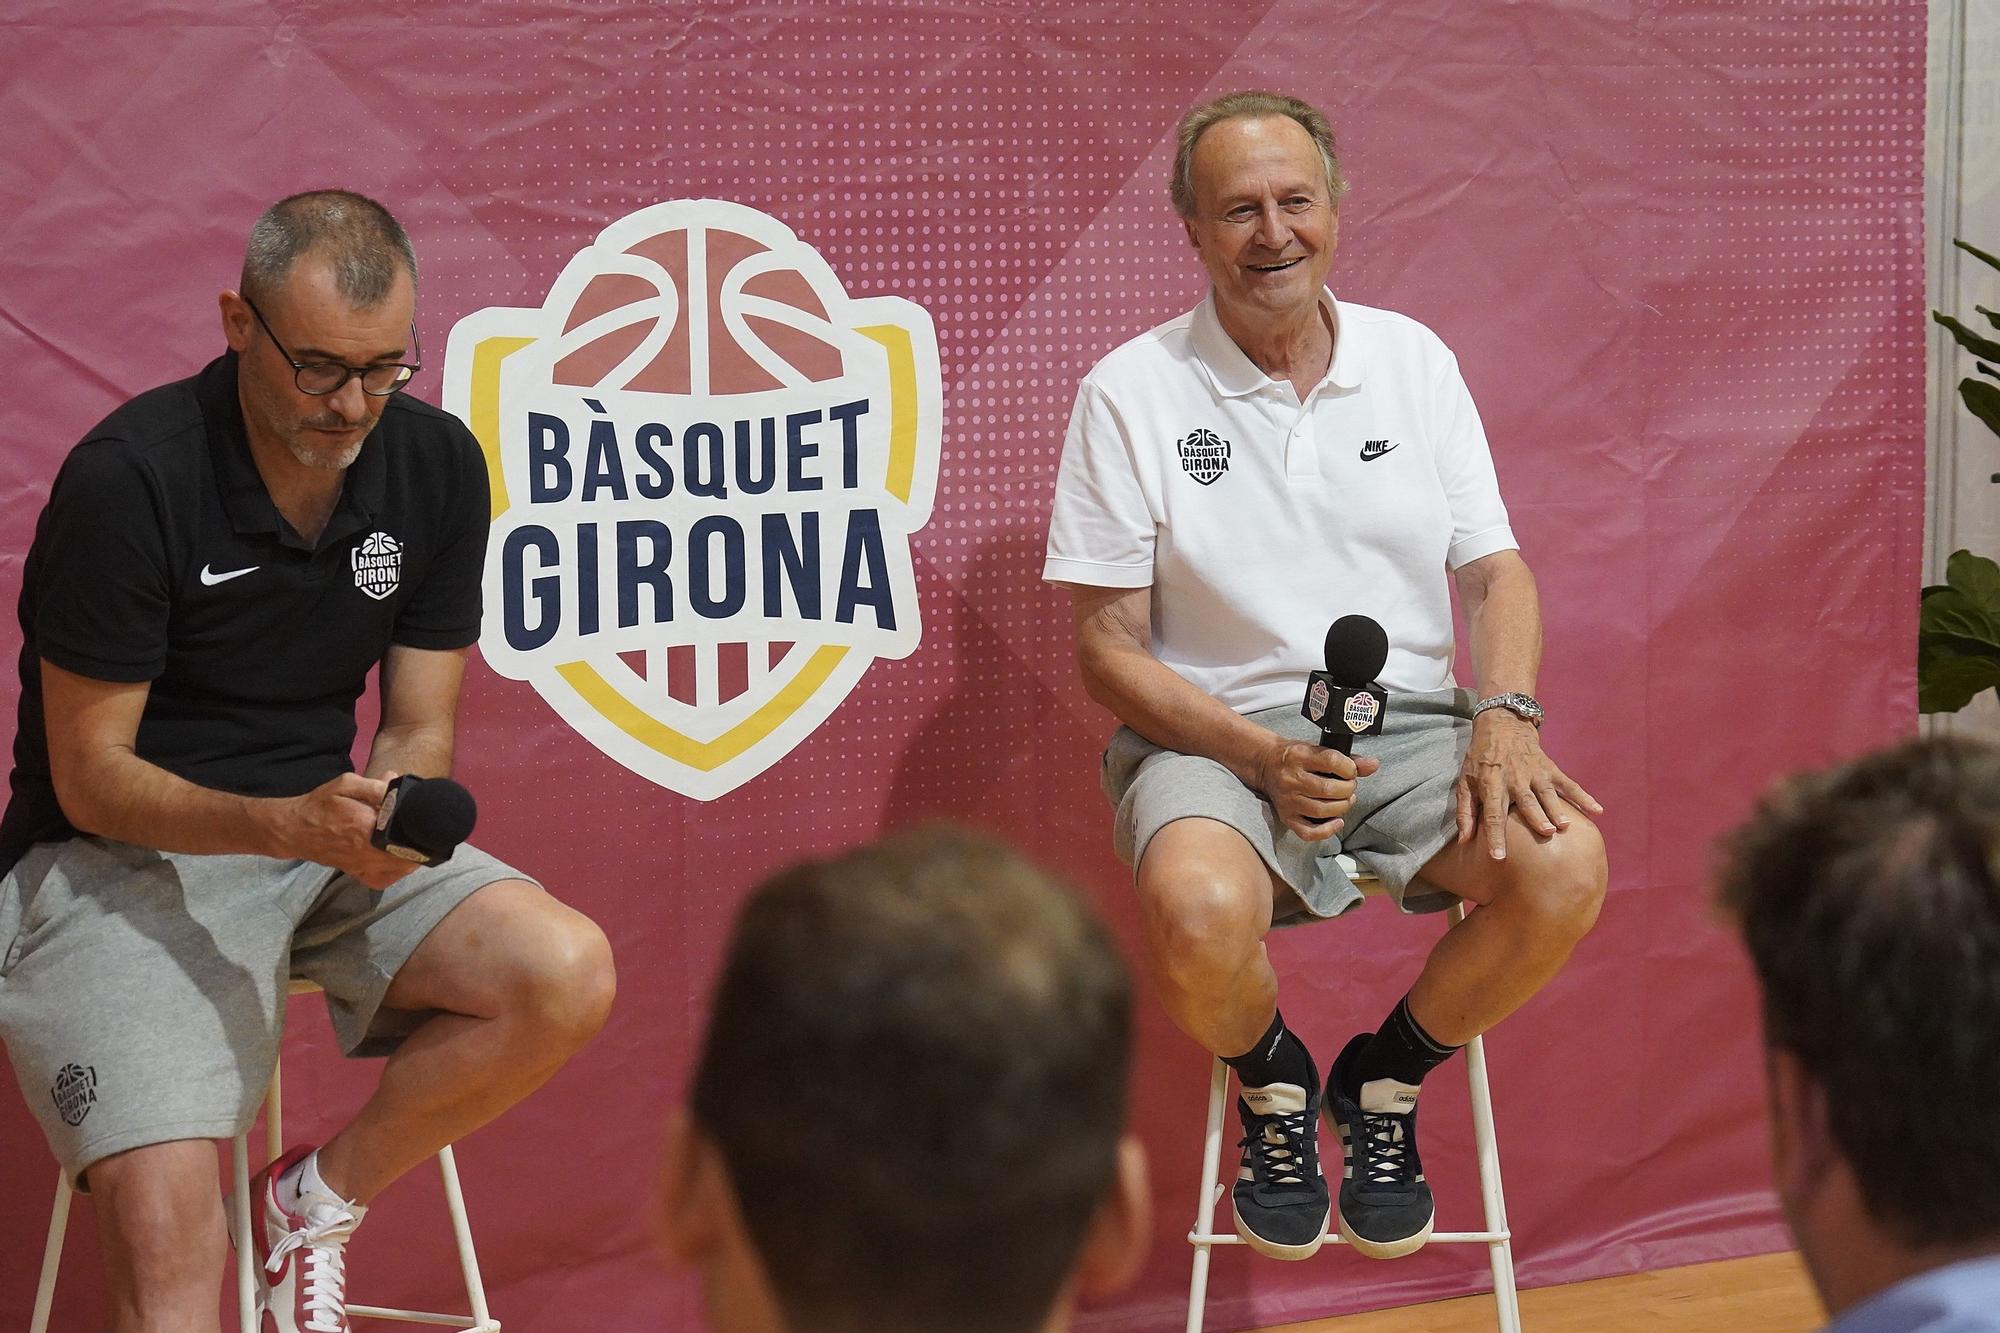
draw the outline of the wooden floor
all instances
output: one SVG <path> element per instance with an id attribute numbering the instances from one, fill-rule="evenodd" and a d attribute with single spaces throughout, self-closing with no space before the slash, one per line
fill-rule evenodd
<path id="1" fill-rule="evenodd" d="M 1523 1333 L 1735 1333 L 1753 1329 L 1760 1333 L 1803 1333 L 1820 1328 L 1825 1320 L 1797 1254 L 1783 1253 L 1644 1273 L 1521 1292 Z M 1493 1301 L 1488 1295 L 1283 1326 L 1265 1333 L 1489 1333 L 1495 1326 Z"/>

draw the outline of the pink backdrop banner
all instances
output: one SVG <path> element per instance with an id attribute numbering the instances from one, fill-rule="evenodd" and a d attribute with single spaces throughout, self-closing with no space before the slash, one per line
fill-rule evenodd
<path id="1" fill-rule="evenodd" d="M 447 398 L 467 315 L 541 308 L 569 262 L 618 219 L 671 200 L 730 200 L 789 228 L 857 304 L 882 297 L 936 337 L 930 444 L 935 490 L 883 544 L 914 639 L 882 647 L 819 724 L 713 800 L 643 775 L 570 724 L 532 683 L 475 662 L 463 704 L 460 770 L 484 808 L 480 840 L 604 923 L 621 958 L 621 999 L 607 1032 L 541 1093 L 459 1149 L 495 1311 L 518 1333 L 700 1325 L 693 1290 L 655 1261 L 648 1212 L 659 1122 L 681 1088 L 724 930 L 746 889 L 779 865 L 909 821 L 945 816 L 997 830 L 1072 876 L 1136 945 L 1128 872 L 1112 858 L 1095 757 L 1113 722 L 1077 686 L 1065 596 L 1037 581 L 1055 460 L 1076 380 L 1109 347 L 1195 303 L 1202 278 L 1164 196 L 1173 120 L 1191 102 L 1248 85 L 1292 90 L 1330 112 L 1352 182 L 1332 282 L 1340 296 L 1412 314 L 1454 347 L 1486 421 L 1515 527 L 1544 595 L 1549 749 L 1604 801 L 1614 889 L 1600 925 L 1559 980 L 1489 1041 L 1521 1278 L 1531 1286 L 1782 1247 L 1767 1177 L 1752 989 L 1705 903 L 1709 844 L 1771 776 L 1910 732 L 1923 473 L 1921 213 L 1925 13 L 1922 1 L 1544 0 L 1522 3 L 769 4 L 352 3 L 11 3 L 0 17 L 0 365 L 0 598 L 12 605 L 33 522 L 63 451 L 121 399 L 198 367 L 221 347 L 215 308 L 256 212 L 288 191 L 337 184 L 381 197 L 410 227 L 423 263 L 421 396 Z M 1207 1060 L 1145 1000 L 1133 1106 L 1159 1189 L 1154 1251 L 1137 1286 L 1083 1318 L 1089 1329 L 1174 1329 L 1182 1318 Z M 1275 942 L 1288 1014 L 1323 1054 L 1384 1012 L 1411 980 L 1438 927 L 1374 908 Z M 1454 1247 L 1383 1265 L 1335 1252 L 1300 1266 L 1218 1256 L 1210 1327 L 1224 1329 L 1468 1292 L 1485 1283 L 1483 1255 Z M 388 1195 L 354 1248 L 359 1300 L 447 1303 L 454 1287 L 434 1185 L 420 1175 Z M 54 1170 L 12 1082 L 0 1097 L 0 1326 L 25 1327 Z M 355 1109 L 373 1076 L 332 1056 L 324 1018 L 301 1001 L 287 1051 L 294 1131 L 320 1134 Z M 1427 1103 L 1425 1154 L 1447 1228 L 1478 1218 L 1461 1074 L 1445 1070 Z M 755 669 L 725 666 L 722 683 L 672 695 L 688 738 L 757 689 Z M 97 1327 L 90 1226 L 75 1230 L 56 1327 Z M 825 297 L 850 376 L 877 362 Z M 665 658 L 634 677 L 681 678 Z M 733 641 L 779 643 L 768 624 Z"/>

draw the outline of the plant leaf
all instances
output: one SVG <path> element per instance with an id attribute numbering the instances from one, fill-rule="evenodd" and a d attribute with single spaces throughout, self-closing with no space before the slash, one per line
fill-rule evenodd
<path id="1" fill-rule="evenodd" d="M 1962 240 L 1955 239 L 1953 245 L 1969 253 L 1995 269 L 2000 269 L 2000 259 Z"/>
<path id="2" fill-rule="evenodd" d="M 1942 633 L 1919 633 L 1919 651 L 1920 663 L 1931 659 L 1964 656 L 1984 656 L 1993 654 L 1994 646 L 1983 641 Z"/>
<path id="3" fill-rule="evenodd" d="M 1990 323 L 2000 328 L 2000 313 L 1980 305 L 1975 305 L 1975 310 L 1986 317 Z"/>
<path id="4" fill-rule="evenodd" d="M 1985 337 L 1952 316 L 1933 309 L 1932 314 L 1933 321 L 1950 331 L 1960 346 L 1980 358 L 2000 362 L 2000 342 Z"/>
<path id="5" fill-rule="evenodd" d="M 1984 645 L 1991 651 L 2000 654 L 2000 613 L 1981 607 L 1954 589 L 1926 600 L 1921 604 L 1919 618 L 1920 633 L 1924 635 L 1942 635 L 1961 640 L 1971 640 Z"/>
<path id="6" fill-rule="evenodd" d="M 2000 563 L 1962 548 L 1948 557 L 1945 583 L 1991 611 L 2000 611 Z"/>
<path id="7" fill-rule="evenodd" d="M 2000 689 L 2000 657 L 1954 657 L 1930 662 L 1927 669 L 1920 664 L 1918 694 L 1919 710 L 1923 713 L 1954 712 L 1963 708 L 1986 688 Z"/>
<path id="8" fill-rule="evenodd" d="M 1968 378 L 1961 381 L 1959 387 L 1961 397 L 1968 409 L 1992 430 L 1996 435 L 2000 435 L 2000 387 L 1977 379 Z"/>
<path id="9" fill-rule="evenodd" d="M 2000 371 L 1982 361 L 1976 363 L 1976 368 L 1978 372 L 1995 378 L 2000 378 Z"/>
<path id="10" fill-rule="evenodd" d="M 1962 641 L 1949 640 L 1942 636 L 1921 636 L 1917 660 L 1917 678 L 1921 689 L 1922 683 L 1929 680 L 1941 662 L 1977 654 L 1965 654 L 1952 651 L 1943 645 Z"/>
<path id="11" fill-rule="evenodd" d="M 1963 660 L 1994 660 L 1994 647 L 1974 638 L 1953 638 L 1948 634 L 1918 634 L 1916 645 L 1916 680 L 1920 688 L 1942 669 L 1942 663 Z M 1949 671 L 1961 671 L 1956 666 Z"/>
<path id="12" fill-rule="evenodd" d="M 1986 585 L 1988 578 L 2000 578 L 2000 572 L 1992 563 L 1962 551 L 1954 554 L 1948 568 L 1951 586 L 1922 600 L 1919 609 L 1920 647 L 1929 636 L 1948 636 L 1957 640 L 1969 640 L 1980 646 L 1979 651 L 2000 655 L 2000 592 Z"/>

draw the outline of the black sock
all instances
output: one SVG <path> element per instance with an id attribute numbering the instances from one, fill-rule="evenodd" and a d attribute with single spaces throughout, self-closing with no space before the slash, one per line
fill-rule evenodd
<path id="1" fill-rule="evenodd" d="M 1377 1079 L 1386 1078 L 1417 1086 L 1429 1072 L 1447 1059 L 1459 1048 L 1440 1044 L 1418 1024 L 1411 1013 L 1407 994 L 1398 1004 L 1368 1043 L 1361 1048 L 1350 1067 L 1345 1068 L 1342 1092 L 1351 1097 L 1358 1096 L 1361 1085 Z"/>
<path id="2" fill-rule="evenodd" d="M 1317 1073 L 1310 1054 L 1299 1039 L 1285 1027 L 1281 1012 L 1277 1012 L 1265 1033 L 1250 1050 L 1241 1055 L 1224 1058 L 1224 1062 L 1235 1071 L 1242 1087 L 1261 1087 L 1276 1083 L 1290 1083 L 1311 1090 L 1317 1087 Z"/>

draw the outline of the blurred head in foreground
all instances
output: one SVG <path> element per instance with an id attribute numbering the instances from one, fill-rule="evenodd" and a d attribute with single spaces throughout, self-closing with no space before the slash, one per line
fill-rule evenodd
<path id="1" fill-rule="evenodd" d="M 1073 1299 L 1122 1287 L 1135 1270 L 1148 1233 L 1143 1156 L 1123 1130 L 1131 1019 L 1128 976 L 1105 930 L 1077 897 L 995 842 L 935 828 L 890 838 L 827 861 L 802 864 L 765 882 L 743 907 L 730 940 L 689 1102 L 670 1122 L 663 1185 L 664 1234 L 671 1258 L 700 1272 L 710 1321 L 718 1333 L 1010 1333 L 1065 1328 Z"/>
<path id="2" fill-rule="evenodd" d="M 1829 1312 L 1852 1311 L 1835 1328 L 1918 1327 L 1914 1314 L 1971 1300 L 2000 1305 L 2000 748 L 1961 739 L 1911 741 L 1826 772 L 1803 775 L 1779 786 L 1727 844 L 1719 898 L 1742 932 L 1762 990 L 1775 1178 L 1789 1221 Z"/>

